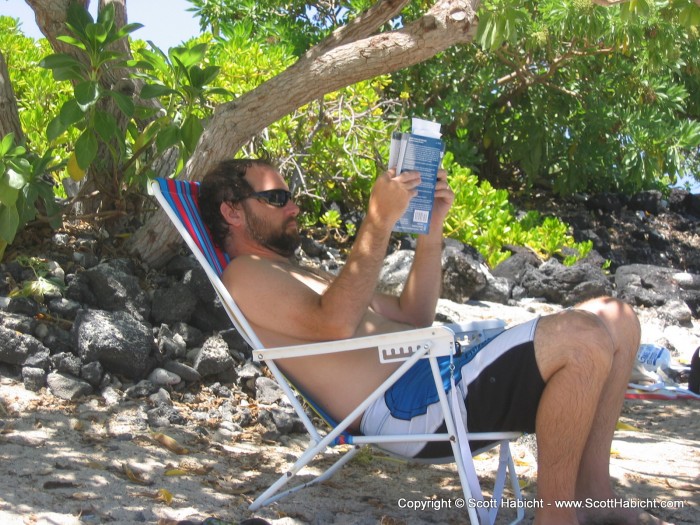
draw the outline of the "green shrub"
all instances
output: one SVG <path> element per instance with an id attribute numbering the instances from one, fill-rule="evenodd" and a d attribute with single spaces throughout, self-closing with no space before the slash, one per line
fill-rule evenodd
<path id="1" fill-rule="evenodd" d="M 454 238 L 474 247 L 484 256 L 491 269 L 509 257 L 511 252 L 503 249 L 504 245 L 527 246 L 546 259 L 556 255 L 561 255 L 564 248 L 570 248 L 579 255 L 564 256 L 564 264 L 570 265 L 588 254 L 592 247 L 592 242 L 576 243 L 569 233 L 569 226 L 554 217 L 543 217 L 537 212 L 529 212 L 520 218 L 516 218 L 516 211 L 509 201 L 507 190 L 495 190 L 488 181 L 480 181 L 470 170 L 455 163 L 453 155 L 448 151 L 442 163 L 449 173 L 449 182 L 455 194 L 455 201 L 445 223 L 445 232 L 448 237 Z"/>

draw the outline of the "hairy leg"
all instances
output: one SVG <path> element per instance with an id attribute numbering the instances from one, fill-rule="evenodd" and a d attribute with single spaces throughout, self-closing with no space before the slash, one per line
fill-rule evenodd
<path id="1" fill-rule="evenodd" d="M 609 376 L 601 394 L 594 424 L 591 429 L 583 454 L 577 481 L 577 499 L 584 500 L 590 498 L 600 501 L 618 499 L 612 487 L 609 471 L 609 463 L 610 449 L 616 425 L 624 400 L 624 396 L 632 367 L 640 343 L 641 331 L 637 317 L 631 306 L 612 298 L 600 298 L 580 304 L 576 308 L 593 313 L 603 322 L 613 342 L 613 360 Z M 639 509 L 609 508 L 583 509 L 578 515 L 583 523 L 605 523 L 625 525 L 663 524 L 664 522 Z"/>
<path id="2" fill-rule="evenodd" d="M 557 509 L 555 502 L 575 499 L 579 467 L 593 426 L 600 399 L 610 372 L 613 360 L 613 342 L 602 321 L 595 315 L 586 311 L 569 310 L 539 320 L 535 338 L 535 354 L 540 372 L 546 384 L 537 412 L 536 427 L 538 450 L 538 496 L 544 503 L 544 508 L 538 511 L 535 522 L 540 525 L 553 524 L 561 525 L 578 523 L 575 509 Z"/>
<path id="3" fill-rule="evenodd" d="M 610 449 L 616 424 L 620 414 L 633 362 L 640 343 L 640 325 L 635 313 L 629 305 L 612 298 L 601 298 L 581 304 L 577 308 L 593 313 L 602 320 L 612 340 L 614 354 L 609 376 L 602 391 L 596 413 L 596 418 L 584 450 L 577 483 L 577 496 L 581 499 L 590 498 L 604 500 L 614 496 L 609 474 L 609 465 Z"/>
<path id="4" fill-rule="evenodd" d="M 535 341 L 536 354 L 541 373 L 547 384 L 537 415 L 538 453 L 538 491 L 545 504 L 557 500 L 585 500 L 589 498 L 600 501 L 616 499 L 609 475 L 610 450 L 616 423 L 620 414 L 631 369 L 640 342 L 640 326 L 633 308 L 613 298 L 601 298 L 578 305 L 575 309 L 541 319 Z M 665 523 L 642 511 L 620 508 L 581 509 L 578 513 L 545 507 L 536 517 L 536 524 L 559 523 L 582 523 L 616 525 L 636 525 Z"/>

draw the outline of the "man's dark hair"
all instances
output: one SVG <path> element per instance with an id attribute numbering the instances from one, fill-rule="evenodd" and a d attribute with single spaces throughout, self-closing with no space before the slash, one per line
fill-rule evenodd
<path id="1" fill-rule="evenodd" d="M 245 178 L 248 169 L 254 166 L 273 167 L 268 161 L 257 159 L 230 159 L 219 162 L 203 179 L 200 186 L 198 199 L 199 203 L 200 213 L 204 223 L 208 228 L 215 243 L 223 249 L 228 232 L 228 225 L 220 211 L 221 204 L 225 202 L 238 203 L 249 197 L 254 190 Z"/>

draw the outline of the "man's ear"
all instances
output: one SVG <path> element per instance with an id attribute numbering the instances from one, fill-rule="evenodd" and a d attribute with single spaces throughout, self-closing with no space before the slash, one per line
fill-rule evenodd
<path id="1" fill-rule="evenodd" d="M 222 202 L 220 206 L 220 210 L 221 214 L 224 219 L 229 225 L 234 227 L 239 226 L 244 222 L 242 206 L 238 203 L 234 204 L 229 202 Z"/>

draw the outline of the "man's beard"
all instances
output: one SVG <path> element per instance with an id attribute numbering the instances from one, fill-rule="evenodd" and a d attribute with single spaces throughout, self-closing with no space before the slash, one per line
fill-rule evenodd
<path id="1" fill-rule="evenodd" d="M 274 232 L 270 223 L 254 214 L 249 207 L 246 207 L 246 218 L 247 220 L 246 229 L 251 238 L 263 246 L 284 257 L 291 257 L 294 253 L 301 243 L 300 235 L 295 227 L 292 231 L 287 231 L 288 227 L 290 223 L 296 223 L 296 219 L 292 217 L 283 224 L 280 231 Z"/>

